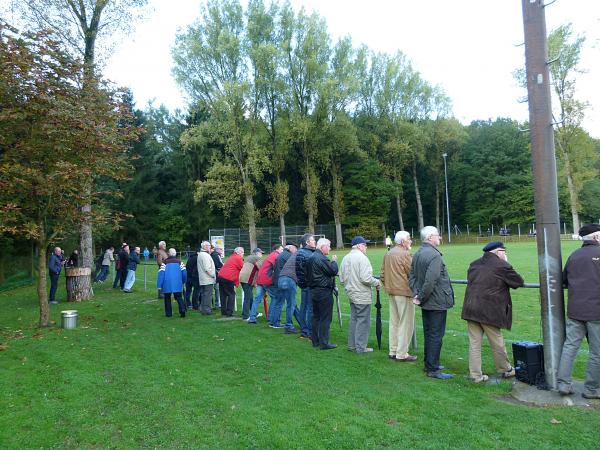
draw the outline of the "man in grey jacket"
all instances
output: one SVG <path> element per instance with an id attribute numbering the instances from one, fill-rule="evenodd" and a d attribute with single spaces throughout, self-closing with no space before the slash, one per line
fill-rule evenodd
<path id="1" fill-rule="evenodd" d="M 372 265 L 366 255 L 367 241 L 361 236 L 357 236 L 352 239 L 352 251 L 343 258 L 340 269 L 340 280 L 344 286 L 349 299 L 351 312 L 350 319 L 348 341 L 348 350 L 360 353 L 366 353 L 373 352 L 373 348 L 367 347 L 370 328 L 370 320 L 372 300 L 372 287 L 379 289 L 380 281 L 373 277 Z"/>
<path id="2" fill-rule="evenodd" d="M 414 303 L 420 306 L 422 310 L 422 315 L 424 338 L 424 353 L 425 371 L 429 377 L 445 380 L 453 377 L 453 375 L 444 373 L 439 363 L 443 337 L 445 333 L 447 310 L 454 306 L 454 296 L 447 270 L 442 258 L 442 254 L 437 248 L 441 242 L 441 237 L 436 227 L 426 226 L 420 231 L 422 243 L 421 247 L 414 256 L 412 262 L 409 284 L 414 296 Z"/>

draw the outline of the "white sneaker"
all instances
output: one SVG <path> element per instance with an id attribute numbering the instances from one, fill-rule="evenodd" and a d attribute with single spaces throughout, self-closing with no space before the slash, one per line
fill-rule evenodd
<path id="1" fill-rule="evenodd" d="M 256 317 L 258 318 L 263 316 L 263 313 L 258 312 Z"/>

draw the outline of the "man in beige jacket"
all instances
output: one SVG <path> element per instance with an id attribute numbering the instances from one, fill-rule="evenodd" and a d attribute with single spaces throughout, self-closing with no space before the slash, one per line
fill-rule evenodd
<path id="1" fill-rule="evenodd" d="M 412 241 L 409 233 L 405 231 L 398 231 L 395 236 L 395 245 L 384 257 L 380 278 L 390 298 L 389 341 L 389 359 L 400 362 L 416 362 L 417 357 L 409 354 L 408 350 L 414 330 L 414 320 L 415 310 L 412 300 L 413 294 L 409 286 L 408 281 L 411 268 L 412 256 L 410 252 Z"/>
<path id="2" fill-rule="evenodd" d="M 379 289 L 380 281 L 373 277 L 373 270 L 370 262 L 366 255 L 367 241 L 361 236 L 357 236 L 352 239 L 352 251 L 342 259 L 340 271 L 340 280 L 344 286 L 349 299 L 351 311 L 348 340 L 348 350 L 363 353 L 373 352 L 372 348 L 367 347 L 370 327 L 370 316 L 372 300 L 371 287 Z"/>
<path id="3" fill-rule="evenodd" d="M 211 309 L 213 288 L 216 282 L 216 274 L 215 265 L 210 253 L 210 248 L 211 244 L 207 241 L 203 241 L 201 244 L 201 250 L 198 254 L 197 261 L 197 267 L 200 290 L 200 314 L 207 315 L 213 314 Z"/>

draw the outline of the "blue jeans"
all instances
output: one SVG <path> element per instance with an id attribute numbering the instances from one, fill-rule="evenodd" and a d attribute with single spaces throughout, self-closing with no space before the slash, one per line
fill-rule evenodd
<path id="1" fill-rule="evenodd" d="M 257 285 L 256 294 L 254 298 L 250 312 L 248 322 L 256 322 L 256 318 L 259 304 L 261 303 L 264 296 L 267 291 L 265 286 L 261 285 Z"/>
<path id="2" fill-rule="evenodd" d="M 310 336 L 312 332 L 312 327 L 313 307 L 309 288 L 302 288 L 301 291 L 301 303 L 299 316 L 303 323 L 300 323 L 301 331 L 302 335 Z"/>
<path id="3" fill-rule="evenodd" d="M 104 282 L 107 278 L 109 270 L 109 266 L 107 265 L 103 265 L 102 264 L 100 273 L 97 276 L 95 281 L 98 282 Z"/>
<path id="4" fill-rule="evenodd" d="M 281 313 L 283 306 L 283 298 L 278 287 L 272 285 L 266 287 L 267 292 L 271 298 L 271 301 L 269 305 L 269 313 L 268 322 L 272 325 L 280 325 L 280 319 Z"/>
<path id="5" fill-rule="evenodd" d="M 424 339 L 424 350 L 425 368 L 428 373 L 436 372 L 440 371 L 440 357 L 446 325 L 447 310 L 428 310 L 422 309 L 422 316 Z"/>
<path id="6" fill-rule="evenodd" d="M 127 276 L 124 285 L 123 290 L 131 290 L 135 281 L 135 271 L 133 270 L 127 270 Z"/>
<path id="7" fill-rule="evenodd" d="M 282 300 L 282 304 L 284 299 L 286 303 L 286 320 L 285 329 L 294 329 L 293 320 L 293 314 L 296 308 L 296 297 L 297 285 L 295 281 L 291 278 L 286 276 L 280 276 L 278 280 L 278 287 L 280 292 L 280 296 Z"/>

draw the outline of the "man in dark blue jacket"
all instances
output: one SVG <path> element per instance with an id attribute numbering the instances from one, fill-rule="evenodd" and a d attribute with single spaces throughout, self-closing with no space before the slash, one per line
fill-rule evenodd
<path id="1" fill-rule="evenodd" d="M 315 250 L 316 241 L 313 234 L 304 234 L 301 239 L 301 247 L 296 254 L 296 272 L 297 284 L 301 289 L 301 304 L 299 313 L 301 332 L 301 338 L 311 339 L 313 310 L 309 287 L 306 281 L 305 273 L 306 263 Z"/>
<path id="2" fill-rule="evenodd" d="M 49 304 L 57 304 L 55 296 L 58 285 L 59 274 L 60 274 L 62 268 L 61 247 L 55 247 L 49 261 L 49 272 L 51 284 L 49 298 Z"/>
<path id="3" fill-rule="evenodd" d="M 134 251 L 129 255 L 129 259 L 127 267 L 127 277 L 123 288 L 123 292 L 131 293 L 133 285 L 135 281 L 135 273 L 137 266 L 140 262 L 140 247 L 135 247 Z"/>
<path id="4" fill-rule="evenodd" d="M 329 343 L 329 335 L 333 309 L 333 290 L 335 286 L 335 277 L 338 273 L 337 256 L 333 256 L 331 262 L 326 256 L 330 250 L 330 241 L 324 238 L 320 238 L 316 245 L 316 249 L 306 263 L 306 270 L 305 274 L 307 283 L 311 291 L 311 295 L 313 306 L 312 333 L 312 338 L 313 347 L 319 347 L 323 350 L 335 349 L 337 345 Z"/>

